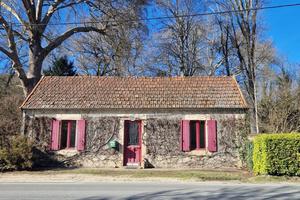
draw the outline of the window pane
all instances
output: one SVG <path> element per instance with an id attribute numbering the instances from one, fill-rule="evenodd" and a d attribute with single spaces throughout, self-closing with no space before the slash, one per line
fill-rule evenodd
<path id="1" fill-rule="evenodd" d="M 76 121 L 71 121 L 70 124 L 71 122 L 71 126 L 70 141 L 70 147 L 75 147 L 75 143 L 76 133 Z"/>
<path id="2" fill-rule="evenodd" d="M 68 121 L 62 121 L 61 135 L 60 148 L 61 149 L 65 149 L 67 146 L 67 139 L 68 125 Z"/>
<path id="3" fill-rule="evenodd" d="M 200 121 L 200 148 L 205 148 L 205 121 Z"/>
<path id="4" fill-rule="evenodd" d="M 129 133 L 128 140 L 128 145 L 138 145 L 139 143 L 139 136 L 138 131 L 139 133 L 138 128 L 138 122 L 129 122 L 128 125 L 128 135 Z"/>
<path id="5" fill-rule="evenodd" d="M 190 148 L 191 150 L 196 149 L 196 121 L 191 121 L 190 124 Z"/>

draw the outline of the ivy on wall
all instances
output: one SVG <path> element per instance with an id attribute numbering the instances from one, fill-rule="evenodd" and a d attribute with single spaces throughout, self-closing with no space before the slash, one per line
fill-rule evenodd
<path id="1" fill-rule="evenodd" d="M 146 144 L 147 153 L 146 151 L 146 153 L 152 156 L 163 155 L 177 155 L 181 153 L 180 148 L 180 119 L 157 119 L 151 118 L 153 119 L 148 119 L 146 120 L 146 124 L 144 127 L 144 132 L 147 133 L 143 135 L 143 140 Z"/>
<path id="2" fill-rule="evenodd" d="M 86 150 L 92 152 L 96 152 L 107 153 L 107 146 L 106 146 L 110 140 L 117 139 L 117 140 L 121 138 L 119 138 L 120 124 L 120 118 L 114 117 L 107 117 L 95 118 L 89 117 L 91 118 L 86 118 L 87 123 L 86 138 Z"/>

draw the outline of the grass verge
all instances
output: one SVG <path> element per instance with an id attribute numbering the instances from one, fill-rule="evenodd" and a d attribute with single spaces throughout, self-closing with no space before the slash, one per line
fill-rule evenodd
<path id="1" fill-rule="evenodd" d="M 246 183 L 300 183 L 300 177 L 276 176 L 254 176 L 247 171 L 237 170 L 215 170 L 193 169 L 116 169 L 82 168 L 78 168 L 74 169 L 55 169 L 39 171 L 27 171 L 11 172 L 10 174 L 20 175 L 25 174 L 35 176 L 40 176 L 45 178 L 54 176 L 59 177 L 62 175 L 77 175 L 81 176 L 88 175 L 88 176 L 112 178 L 114 180 L 120 179 L 145 180 L 157 179 L 162 180 L 174 179 L 188 181 L 188 180 L 195 181 L 234 181 Z"/>
<path id="2" fill-rule="evenodd" d="M 117 178 L 133 178 L 138 179 L 161 178 L 166 178 L 173 179 L 188 180 L 192 179 L 198 181 L 242 181 L 244 179 L 249 177 L 249 173 L 244 171 L 240 171 L 236 170 L 232 171 L 210 170 L 194 169 L 167 169 L 169 170 L 164 169 L 160 170 L 161 169 L 97 169 L 81 168 L 76 169 L 65 169 L 53 170 L 38 172 L 34 172 L 32 173 L 50 174 L 48 175 L 55 174 L 84 174 L 91 175 L 108 177 Z"/>

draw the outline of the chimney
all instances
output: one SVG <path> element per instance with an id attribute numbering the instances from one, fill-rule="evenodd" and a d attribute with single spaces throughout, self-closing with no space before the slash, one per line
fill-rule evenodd
<path id="1" fill-rule="evenodd" d="M 184 77 L 184 74 L 181 70 L 180 75 L 180 77 Z"/>

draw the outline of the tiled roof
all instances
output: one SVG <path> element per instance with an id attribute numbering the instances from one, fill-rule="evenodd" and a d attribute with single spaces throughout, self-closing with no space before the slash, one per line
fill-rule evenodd
<path id="1" fill-rule="evenodd" d="M 157 77 L 153 78 L 149 77 L 107 77 L 85 76 L 64 77 L 52 76 L 47 76 L 42 78 L 32 92 L 27 98 L 21 107 L 23 109 L 176 109 L 211 108 L 247 108 L 247 105 L 241 93 L 238 85 L 234 77 L 208 77 L 204 76 L 190 77 Z"/>

